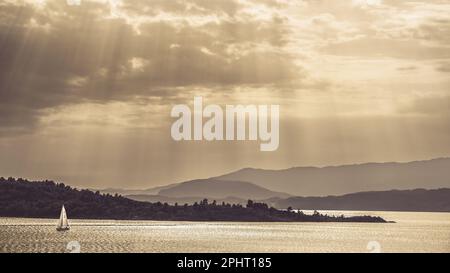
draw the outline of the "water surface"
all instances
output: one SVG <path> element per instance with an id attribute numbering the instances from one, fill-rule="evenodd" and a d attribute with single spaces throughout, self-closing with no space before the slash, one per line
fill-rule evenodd
<path id="1" fill-rule="evenodd" d="M 80 252 L 369 252 L 368 245 L 371 250 L 386 252 L 450 252 L 450 213 L 383 212 L 327 211 L 319 211 L 331 214 L 358 215 L 377 215 L 397 223 L 256 223 L 234 222 L 175 222 L 141 221 L 83 220 L 71 220 L 71 229 L 68 233 L 55 231 L 57 219 L 38 219 L 0 218 L 0 252 L 69 252 L 68 247 L 80 245 Z"/>

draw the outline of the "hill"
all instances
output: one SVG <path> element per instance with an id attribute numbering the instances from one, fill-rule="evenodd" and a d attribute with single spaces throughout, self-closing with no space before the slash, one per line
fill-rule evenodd
<path id="1" fill-rule="evenodd" d="M 236 181 L 230 181 L 211 179 L 202 179 L 200 180 L 194 180 L 181 183 L 175 185 L 159 191 L 158 195 L 169 197 L 199 197 L 217 199 L 222 199 L 230 197 L 235 197 L 235 198 L 260 200 L 275 197 L 286 198 L 290 196 L 289 194 L 272 191 L 248 182 Z"/>
<path id="2" fill-rule="evenodd" d="M 316 209 L 327 210 L 350 210 L 383 211 L 399 211 L 444 212 L 450 212 L 450 189 L 438 189 L 434 190 L 417 189 L 413 190 L 399 190 L 372 192 L 362 192 L 338 196 L 316 197 L 293 197 L 277 201 L 274 207 L 281 208 L 291 207 L 297 209 L 312 210 Z"/>
<path id="3" fill-rule="evenodd" d="M 316 196 L 339 195 L 355 192 L 370 191 L 382 191 L 394 189 L 402 190 L 420 188 L 450 188 L 450 158 L 442 158 L 432 160 L 403 163 L 370 163 L 355 165 L 334 166 L 326 167 L 298 167 L 282 170 L 265 170 L 249 168 L 214 178 L 220 180 L 227 180 L 246 181 L 271 190 L 284 192 L 288 192 L 293 195 L 304 196 Z"/>
<path id="4" fill-rule="evenodd" d="M 301 212 L 283 211 L 268 207 L 266 204 L 248 201 L 248 206 L 224 204 L 219 205 L 215 202 L 209 203 L 207 199 L 193 205 L 171 206 L 167 204 L 142 202 L 131 200 L 118 195 L 114 196 L 91 191 L 74 189 L 61 183 L 50 181 L 32 182 L 22 179 L 7 178 L 9 179 L 0 178 L 0 217 L 57 218 L 61 207 L 64 203 L 67 210 L 69 218 L 94 219 L 143 220 L 211 221 L 273 221 L 290 222 L 294 221 L 309 222 L 386 222 L 383 218 L 367 216 L 347 217 L 337 217 L 322 215 L 318 213 L 307 215 Z"/>
<path id="5" fill-rule="evenodd" d="M 129 189 L 115 188 L 95 189 L 88 189 L 95 192 L 98 191 L 104 194 L 110 194 L 114 195 L 117 194 L 125 196 L 130 195 L 149 195 L 149 196 L 153 195 L 157 195 L 160 191 L 174 186 L 178 184 L 179 183 L 173 183 L 175 184 L 171 184 L 164 186 L 160 186 L 152 188 L 144 189 Z"/>

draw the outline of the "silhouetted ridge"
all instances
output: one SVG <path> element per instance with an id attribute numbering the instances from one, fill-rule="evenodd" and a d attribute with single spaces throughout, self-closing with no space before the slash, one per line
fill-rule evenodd
<path id="1" fill-rule="evenodd" d="M 450 189 L 437 189 L 433 190 L 419 189 L 413 190 L 400 190 L 369 192 L 363 192 L 355 193 L 339 196 L 315 197 L 293 197 L 285 199 L 277 200 L 274 207 L 286 207 L 290 206 L 297 209 L 346 210 L 387 211 L 411 211 L 434 212 L 450 212 Z"/>
<path id="2" fill-rule="evenodd" d="M 98 192 L 74 189 L 61 183 L 56 183 L 52 181 L 32 182 L 22 179 L 7 178 L 9 179 L 0 178 L 0 217 L 22 217 L 45 218 L 54 218 L 58 216 L 61 205 L 65 205 L 69 218 L 94 219 L 141 220 L 216 221 L 288 221 L 311 222 L 385 222 L 385 220 L 379 217 L 364 216 L 356 217 L 336 217 L 324 215 L 317 212 L 312 215 L 306 215 L 301 212 L 296 212 L 289 210 L 283 211 L 268 207 L 267 204 L 254 202 L 249 200 L 247 206 L 226 204 L 227 203 L 218 204 L 214 201 L 210 203 L 205 199 L 192 205 L 171 205 L 159 203 L 149 203 L 130 200 L 119 195 L 102 194 Z"/>
<path id="3" fill-rule="evenodd" d="M 408 162 L 404 163 L 389 162 L 383 163 L 367 163 L 337 166 L 315 167 L 300 167 L 278 170 L 265 170 L 248 168 L 213 178 L 219 180 L 229 180 L 249 182 L 273 191 L 282 192 L 286 192 L 292 195 L 303 196 L 317 196 L 340 195 L 347 194 L 352 192 L 375 191 L 384 191 L 394 189 L 405 190 L 419 188 L 450 188 L 450 158 L 440 158 L 429 160 Z"/>

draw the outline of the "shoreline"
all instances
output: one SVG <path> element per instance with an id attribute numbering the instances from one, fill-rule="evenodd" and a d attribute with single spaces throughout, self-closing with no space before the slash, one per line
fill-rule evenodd
<path id="1" fill-rule="evenodd" d="M 370 216 L 366 215 L 360 217 L 370 217 L 378 219 L 379 218 L 385 222 L 379 221 L 353 221 L 349 220 L 339 221 L 281 221 L 274 220 L 272 221 L 264 220 L 203 220 L 199 220 L 191 219 L 193 220 L 183 219 L 185 220 L 171 219 L 164 220 L 162 219 L 123 219 L 101 218 L 70 218 L 69 223 L 73 221 L 120 221 L 141 222 L 145 221 L 158 222 L 175 222 L 198 223 L 281 223 L 335 223 L 375 223 L 379 224 L 396 223 L 395 221 L 390 221 L 378 216 Z M 0 219 L 14 219 L 37 220 L 54 221 L 55 223 L 59 220 L 56 218 L 34 217 L 12 216 L 0 216 Z M 353 218 L 352 216 L 348 217 L 343 218 L 345 219 Z M 45 224 L 44 226 L 53 226 L 50 224 Z M 108 226 L 106 225 L 92 225 L 95 226 Z M 331 218 L 334 216 L 327 216 Z M 82 226 L 88 226 L 87 224 Z M 10 226 L 15 226 L 13 225 L 7 225 Z M 1 222 L 0 226 L 2 226 Z"/>

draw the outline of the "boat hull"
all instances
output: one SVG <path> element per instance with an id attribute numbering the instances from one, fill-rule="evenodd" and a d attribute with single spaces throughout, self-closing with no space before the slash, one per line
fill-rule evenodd
<path id="1" fill-rule="evenodd" d="M 67 227 L 68 228 L 56 228 L 56 230 L 61 232 L 64 231 L 68 231 L 71 229 Z"/>

